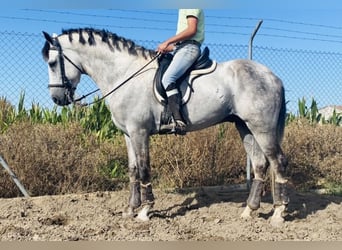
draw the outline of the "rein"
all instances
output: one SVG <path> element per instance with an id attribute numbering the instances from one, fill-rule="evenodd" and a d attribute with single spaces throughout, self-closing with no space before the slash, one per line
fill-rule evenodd
<path id="1" fill-rule="evenodd" d="M 121 87 L 126 83 L 135 77 L 144 69 L 161 55 L 161 54 L 159 51 L 154 57 L 138 70 L 135 72 L 125 80 L 109 92 L 100 98 L 92 102 L 84 104 L 81 104 L 81 106 L 89 106 L 96 103 L 100 102 L 113 93 Z M 74 103 L 78 102 L 90 95 L 100 90 L 99 88 L 75 100 L 74 100 L 73 104 Z M 73 62 L 72 64 L 74 65 Z"/>

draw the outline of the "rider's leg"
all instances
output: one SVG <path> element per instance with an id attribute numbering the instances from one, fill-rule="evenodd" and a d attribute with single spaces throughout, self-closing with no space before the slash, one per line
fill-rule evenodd
<path id="1" fill-rule="evenodd" d="M 184 44 L 176 47 L 173 59 L 168 68 L 164 74 L 162 81 L 165 90 L 168 98 L 168 108 L 172 113 L 174 119 L 174 123 L 169 125 L 162 125 L 160 129 L 165 131 L 169 130 L 174 130 L 177 126 L 181 127 L 185 129 L 185 123 L 182 116 L 180 112 L 181 99 L 179 95 L 177 87 L 175 83 L 193 64 L 196 61 L 200 54 L 200 47 L 195 44 Z"/>

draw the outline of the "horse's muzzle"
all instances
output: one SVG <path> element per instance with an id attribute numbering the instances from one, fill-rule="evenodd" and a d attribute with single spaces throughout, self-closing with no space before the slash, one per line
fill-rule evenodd
<path id="1" fill-rule="evenodd" d="M 52 99 L 54 103 L 58 105 L 59 106 L 65 106 L 70 104 L 72 103 L 68 100 L 70 99 L 66 97 L 61 99 L 61 98 L 53 96 L 51 96 Z"/>

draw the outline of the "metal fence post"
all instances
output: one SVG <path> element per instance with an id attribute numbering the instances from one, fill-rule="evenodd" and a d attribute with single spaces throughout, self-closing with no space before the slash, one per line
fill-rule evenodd
<path id="1" fill-rule="evenodd" d="M 18 179 L 17 177 L 7 164 L 1 156 L 0 157 L 0 163 L 5 169 L 9 174 L 22 193 L 26 198 L 29 197 L 30 197 L 28 193 L 27 192 L 24 187 Z"/>
<path id="2" fill-rule="evenodd" d="M 251 60 L 252 60 L 252 53 L 253 41 L 255 36 L 261 25 L 263 21 L 264 20 L 260 20 L 256 26 L 250 38 L 249 42 L 248 59 Z M 249 156 L 247 154 L 246 171 L 246 182 L 247 190 L 250 190 L 251 184 L 251 161 Z"/>
<path id="3" fill-rule="evenodd" d="M 249 42 L 249 46 L 248 59 L 252 60 L 252 52 L 253 42 L 254 38 L 260 27 L 263 22 L 263 20 L 260 20 L 256 26 L 250 38 Z"/>

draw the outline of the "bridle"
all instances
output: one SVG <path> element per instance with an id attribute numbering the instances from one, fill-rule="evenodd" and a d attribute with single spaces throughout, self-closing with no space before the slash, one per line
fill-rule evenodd
<path id="1" fill-rule="evenodd" d="M 64 60 L 65 59 L 75 67 L 82 74 L 86 74 L 86 72 L 78 66 L 69 58 L 64 54 L 61 46 L 59 42 L 57 37 L 52 37 L 52 47 L 50 47 L 50 50 L 57 50 L 59 59 L 60 69 L 62 80 L 62 84 L 48 84 L 48 88 L 65 88 L 65 95 L 70 103 L 79 103 L 83 99 L 92 94 L 93 94 L 101 89 L 97 89 L 87 94 L 80 97 L 81 98 L 74 99 L 74 93 L 76 89 L 66 75 L 65 71 L 65 67 Z M 130 80 L 135 77 L 145 68 L 162 54 L 159 52 L 154 56 L 143 66 L 124 81 L 118 85 L 108 93 L 104 95 L 100 98 L 90 103 L 82 104 L 82 106 L 87 106 L 101 101 L 114 92 Z"/>
<path id="2" fill-rule="evenodd" d="M 48 88 L 64 88 L 65 90 L 65 95 L 70 103 L 71 103 L 75 102 L 74 98 L 74 94 L 76 89 L 72 84 L 68 77 L 66 76 L 64 59 L 65 59 L 73 65 L 81 74 L 85 73 L 83 69 L 82 69 L 78 66 L 69 58 L 64 54 L 61 46 L 59 42 L 57 37 L 53 37 L 52 39 L 53 43 L 51 48 L 50 46 L 50 50 L 55 50 L 58 52 L 58 56 L 62 81 L 62 83 L 60 84 L 48 84 Z"/>

